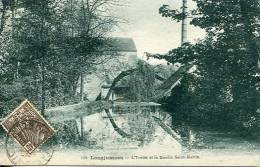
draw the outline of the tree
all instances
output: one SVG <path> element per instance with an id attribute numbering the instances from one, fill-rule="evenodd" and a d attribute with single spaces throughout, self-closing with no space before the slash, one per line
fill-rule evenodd
<path id="1" fill-rule="evenodd" d="M 24 87 L 20 91 L 25 97 L 29 99 L 40 108 L 42 112 L 48 107 L 79 102 L 79 97 L 76 92 L 78 81 L 85 71 L 93 70 L 93 66 L 99 63 L 98 57 L 102 55 L 102 48 L 106 46 L 109 40 L 107 36 L 112 27 L 117 24 L 118 18 L 112 16 L 107 9 L 117 4 L 115 0 L 64 0 L 60 1 L 52 0 L 36 1 L 20 0 L 15 2 L 15 8 L 9 7 L 4 9 L 10 9 L 15 11 L 16 15 L 12 16 L 12 24 L 8 25 L 0 37 L 1 43 L 0 48 L 0 79 L 2 84 L 10 85 L 14 85 L 18 82 Z M 4 104 L 6 99 L 0 99 Z"/>
<path id="2" fill-rule="evenodd" d="M 181 47 L 172 50 L 166 55 L 156 55 L 155 57 L 163 58 L 172 63 L 178 62 L 184 64 L 191 62 L 196 62 L 197 68 L 195 74 L 198 76 L 195 88 L 199 96 L 196 97 L 200 99 L 196 108 L 197 112 L 206 107 L 208 114 L 216 113 L 212 120 L 219 120 L 223 118 L 221 115 L 230 115 L 229 127 L 233 127 L 238 129 L 243 127 L 247 133 L 250 128 L 243 126 L 253 118 L 257 118 L 256 111 L 259 106 L 258 92 L 256 91 L 257 81 L 255 76 L 258 71 L 259 47 L 257 40 L 258 29 L 260 17 L 259 12 L 260 6 L 259 1 L 255 0 L 246 1 L 242 0 L 235 0 L 225 1 L 217 0 L 213 1 L 209 0 L 194 0 L 197 4 L 197 9 L 190 12 L 194 15 L 190 23 L 204 29 L 207 33 L 207 37 L 203 40 L 194 45 L 190 44 L 186 44 Z M 176 20 L 182 20 L 181 13 L 172 12 L 168 6 L 164 6 L 159 10 L 163 16 L 172 18 Z M 257 124 L 251 126 L 256 128 Z M 223 109 L 228 108 L 228 110 Z"/>

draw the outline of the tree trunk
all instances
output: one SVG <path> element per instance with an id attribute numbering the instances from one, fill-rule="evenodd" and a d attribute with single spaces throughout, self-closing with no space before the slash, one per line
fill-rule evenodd
<path id="1" fill-rule="evenodd" d="M 84 74 L 81 70 L 80 79 L 80 101 L 83 102 L 84 100 Z M 81 138 L 83 141 L 84 137 L 84 117 L 80 117 L 81 131 Z"/>
<path id="2" fill-rule="evenodd" d="M 6 0 L 2 0 L 3 7 L 2 12 L 1 18 L 0 29 L 0 35 L 1 35 L 4 29 L 6 23 L 7 15 L 6 17 L 7 13 L 7 5 L 5 1 Z"/>
<path id="3" fill-rule="evenodd" d="M 84 101 L 84 74 L 85 73 L 81 72 L 80 77 L 80 101 Z"/>
<path id="4" fill-rule="evenodd" d="M 15 0 L 11 0 L 11 6 L 12 18 L 11 23 L 12 21 L 12 35 L 14 39 L 14 26 L 15 12 Z"/>
<path id="5" fill-rule="evenodd" d="M 41 86 L 42 90 L 41 91 L 42 95 L 41 93 L 41 113 L 44 117 L 45 106 L 46 96 L 45 81 L 45 68 L 44 61 L 44 57 L 43 55 L 41 66 L 41 78 L 42 76 Z"/>
<path id="6" fill-rule="evenodd" d="M 45 15 L 43 15 L 41 19 L 41 27 L 39 37 L 40 37 L 39 41 L 40 43 L 40 47 L 37 49 L 41 49 L 37 52 L 39 52 L 41 57 L 40 61 L 41 65 L 41 75 L 42 79 L 41 86 L 42 90 L 41 101 L 41 113 L 44 117 L 44 113 L 46 105 L 46 82 L 45 66 L 47 49 L 45 41 L 45 37 L 46 39 L 44 32 L 45 22 Z M 44 11 L 46 10 L 44 6 L 42 8 L 43 12 Z"/>
<path id="7" fill-rule="evenodd" d="M 253 62 L 252 66 L 254 69 L 254 74 L 256 74 L 260 72 L 258 64 L 260 56 L 259 55 L 259 49 L 254 32 L 255 31 L 253 23 L 250 21 L 253 20 L 252 15 L 249 10 L 251 3 L 246 0 L 241 0 L 239 1 L 240 9 L 241 12 L 240 12 L 243 24 L 244 24 L 244 38 L 246 42 L 247 48 L 249 55 L 248 59 L 252 60 L 249 62 Z M 253 93 L 254 102 L 251 102 L 252 100 L 253 99 L 249 99 L 249 100 L 252 104 L 254 109 L 255 110 L 260 107 L 260 103 L 259 102 L 260 98 L 258 93 L 255 89 Z M 249 84 L 252 86 L 259 86 L 259 84 L 256 77 L 254 78 L 253 78 L 251 83 Z M 250 112 L 254 112 L 256 111 L 252 111 Z"/>

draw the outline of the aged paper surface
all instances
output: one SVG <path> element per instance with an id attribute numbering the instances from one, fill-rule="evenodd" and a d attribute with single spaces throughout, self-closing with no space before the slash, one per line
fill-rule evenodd
<path id="1" fill-rule="evenodd" d="M 38 1 L 18 0 L 0 0 L 0 123 L 0 165 L 68 165 L 173 166 L 260 166 L 260 13 L 260 0 L 254 0 L 117 0 L 42 0 Z"/>

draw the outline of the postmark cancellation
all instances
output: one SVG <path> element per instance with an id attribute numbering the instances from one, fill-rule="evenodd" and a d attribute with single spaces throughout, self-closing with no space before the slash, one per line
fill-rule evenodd
<path id="1" fill-rule="evenodd" d="M 19 143 L 24 149 L 24 150 L 30 154 L 38 147 L 47 140 L 56 132 L 40 114 L 34 106 L 27 100 L 25 100 L 8 116 L 7 117 L 2 123 L 3 128 L 7 131 L 7 133 L 15 139 L 15 141 Z"/>

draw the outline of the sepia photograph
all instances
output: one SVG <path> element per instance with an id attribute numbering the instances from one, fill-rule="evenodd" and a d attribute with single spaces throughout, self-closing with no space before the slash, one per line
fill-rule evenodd
<path id="1" fill-rule="evenodd" d="M 260 0 L 255 0 L 0 0 L 0 165 L 62 165 L 157 166 L 260 166 Z"/>

